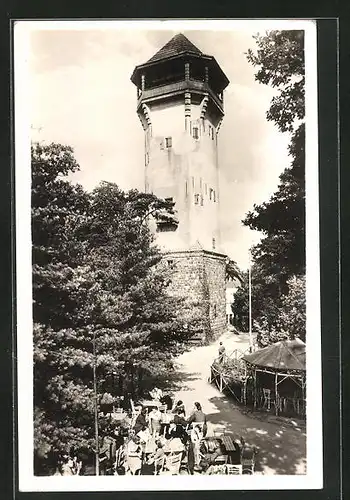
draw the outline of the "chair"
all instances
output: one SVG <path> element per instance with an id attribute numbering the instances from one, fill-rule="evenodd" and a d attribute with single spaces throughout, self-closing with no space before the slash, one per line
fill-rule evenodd
<path id="1" fill-rule="evenodd" d="M 253 475 L 255 471 L 255 458 L 257 453 L 257 449 L 255 447 L 251 447 L 247 446 L 244 444 L 242 449 L 241 452 L 241 457 L 242 473 L 244 474 L 248 474 Z"/>
<path id="2" fill-rule="evenodd" d="M 166 457 L 164 456 L 154 460 L 154 473 L 152 474 L 157 475 L 163 473 L 165 464 Z"/>
<path id="3" fill-rule="evenodd" d="M 271 390 L 269 389 L 263 388 L 263 408 L 265 408 L 268 410 L 270 410 L 271 406 Z"/>
<path id="4" fill-rule="evenodd" d="M 242 473 L 242 465 L 237 465 L 227 464 L 226 467 L 226 474 L 231 475 L 241 475 Z"/>
<path id="5" fill-rule="evenodd" d="M 179 475 L 180 468 L 181 464 L 182 455 L 183 451 L 178 451 L 180 452 L 171 452 L 168 458 L 167 464 L 167 468 L 170 474 L 173 475 Z"/>
<path id="6" fill-rule="evenodd" d="M 228 455 L 220 455 L 216 457 L 214 462 L 215 462 L 216 465 L 227 464 L 228 460 Z"/>

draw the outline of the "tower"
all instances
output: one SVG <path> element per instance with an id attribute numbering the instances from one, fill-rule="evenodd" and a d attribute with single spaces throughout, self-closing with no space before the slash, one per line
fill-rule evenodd
<path id="1" fill-rule="evenodd" d="M 191 297 L 202 303 L 207 323 L 207 335 L 220 333 L 225 326 L 225 268 L 226 256 L 221 253 L 219 206 L 220 201 L 219 186 L 219 172 L 217 148 L 217 137 L 224 114 L 223 103 L 223 92 L 229 82 L 214 57 L 204 54 L 182 34 L 177 34 L 152 57 L 147 62 L 136 67 L 130 79 L 137 86 L 137 112 L 145 133 L 145 191 L 174 202 L 178 220 L 178 225 L 159 222 L 156 228 L 157 240 L 169 264 L 174 267 L 173 289 L 176 293 Z"/>

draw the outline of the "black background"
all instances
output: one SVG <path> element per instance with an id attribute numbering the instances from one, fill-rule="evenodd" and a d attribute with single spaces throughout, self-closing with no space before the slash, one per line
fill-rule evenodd
<path id="1" fill-rule="evenodd" d="M 289 2 L 284 5 L 245 1 L 237 5 L 230 1 L 163 2 L 159 1 L 114 1 L 83 2 L 69 1 L 52 2 L 30 1 L 1 3 L 0 23 L 1 91 L 0 108 L 1 135 L 0 142 L 0 266 L 0 330 L 1 334 L 0 365 L 0 499 L 32 499 L 103 498 L 134 499 L 179 498 L 208 500 L 219 494 L 221 499 L 227 498 L 244 499 L 257 498 L 261 500 L 305 498 L 320 500 L 350 498 L 350 492 L 345 472 L 342 482 L 339 470 L 350 471 L 345 462 L 350 441 L 346 421 L 341 435 L 340 414 L 341 371 L 339 360 L 340 321 L 340 289 L 342 306 L 343 413 L 350 408 L 344 393 L 349 394 L 349 373 L 345 376 L 350 357 L 349 344 L 345 333 L 348 326 L 347 300 L 350 290 L 345 275 L 348 266 L 345 251 L 348 241 L 348 199 L 350 195 L 345 158 L 348 140 L 348 114 L 349 87 L 347 80 L 347 69 L 350 65 L 348 35 L 350 24 L 345 11 L 341 16 L 337 2 L 316 2 L 313 9 L 310 2 Z M 323 394 L 324 450 L 324 490 L 286 491 L 175 492 L 53 493 L 18 493 L 14 435 L 16 418 L 15 405 L 15 255 L 13 127 L 12 62 L 11 19 L 29 19 L 148 18 L 152 19 L 167 18 L 301 18 L 318 19 L 318 82 L 319 104 L 319 155 L 320 233 L 322 333 Z M 342 147 L 340 156 L 338 137 L 338 15 L 340 15 L 340 53 L 342 120 Z M 342 243 L 341 259 L 343 279 L 341 285 L 339 239 Z M 340 205 L 342 217 L 340 230 Z"/>

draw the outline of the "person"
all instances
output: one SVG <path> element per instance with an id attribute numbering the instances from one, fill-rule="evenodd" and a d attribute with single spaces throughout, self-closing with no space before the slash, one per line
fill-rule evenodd
<path id="1" fill-rule="evenodd" d="M 200 462 L 200 445 L 203 438 L 204 437 L 201 424 L 197 424 L 195 422 L 191 430 L 191 436 L 190 434 L 191 441 L 193 445 L 194 461 L 195 467 L 198 471 L 199 470 Z"/>
<path id="2" fill-rule="evenodd" d="M 72 459 L 68 455 L 64 455 L 63 458 L 63 462 L 61 468 L 61 475 L 64 476 L 70 476 L 75 475 L 74 467 L 74 463 Z"/>
<path id="3" fill-rule="evenodd" d="M 178 400 L 172 412 L 180 416 L 186 417 L 184 402 L 183 404 L 182 400 Z"/>
<path id="4" fill-rule="evenodd" d="M 218 363 L 223 363 L 225 356 L 225 348 L 222 342 L 220 342 L 219 347 L 218 354 L 219 352 Z"/>
<path id="5" fill-rule="evenodd" d="M 201 423 L 205 424 L 206 422 L 206 416 L 202 410 L 201 404 L 199 402 L 195 402 L 194 404 L 194 408 L 190 416 L 187 420 L 188 425 L 189 424 L 196 423 Z"/>
<path id="6" fill-rule="evenodd" d="M 137 416 L 134 427 L 135 433 L 136 434 L 140 431 L 145 430 L 147 427 L 147 419 L 146 421 L 147 410 L 146 408 L 142 408 L 141 413 Z"/>
<path id="7" fill-rule="evenodd" d="M 173 400 L 169 394 L 164 394 L 160 399 L 160 403 L 167 406 L 167 410 L 171 410 L 173 405 Z"/>
<path id="8" fill-rule="evenodd" d="M 156 449 L 154 453 L 150 454 L 150 456 L 148 460 L 148 463 L 151 464 L 155 462 L 156 461 L 158 461 L 165 456 L 164 446 L 162 441 L 161 440 L 157 440 L 156 443 Z"/>
<path id="9" fill-rule="evenodd" d="M 152 399 L 157 400 L 155 401 L 160 401 L 161 397 L 162 399 L 163 394 L 162 390 L 156 387 L 151 391 L 149 393 Z"/>
<path id="10" fill-rule="evenodd" d="M 216 459 L 221 456 L 227 454 L 226 448 L 220 440 L 214 438 L 207 441 L 203 441 L 200 446 L 200 451 L 202 458 L 199 464 L 204 473 L 211 465 L 215 465 Z"/>
<path id="11" fill-rule="evenodd" d="M 140 443 L 140 438 L 137 436 L 133 436 L 127 445 L 126 452 L 126 456 L 127 470 L 133 475 L 138 474 L 141 469 L 142 463 L 142 449 Z"/>
<path id="12" fill-rule="evenodd" d="M 153 436 L 160 433 L 161 425 L 162 414 L 158 408 L 153 408 L 149 414 L 149 421 L 150 431 Z"/>

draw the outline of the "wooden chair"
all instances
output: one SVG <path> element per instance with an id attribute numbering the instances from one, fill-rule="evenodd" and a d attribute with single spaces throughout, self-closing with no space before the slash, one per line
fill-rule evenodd
<path id="1" fill-rule="evenodd" d="M 215 463 L 216 465 L 227 464 L 228 462 L 228 455 L 220 455 L 215 458 Z"/>
<path id="2" fill-rule="evenodd" d="M 268 410 L 270 410 L 271 406 L 271 390 L 269 389 L 263 388 L 263 408 L 265 408 Z"/>
<path id="3" fill-rule="evenodd" d="M 241 475 L 242 473 L 242 465 L 238 465 L 228 464 L 226 466 L 226 473 L 229 475 Z"/>
<path id="4" fill-rule="evenodd" d="M 168 470 L 171 475 L 179 475 L 181 463 L 182 455 L 183 452 L 179 451 L 181 452 L 171 452 L 168 458 L 167 464 L 166 466 Z"/>
<path id="5" fill-rule="evenodd" d="M 166 457 L 164 456 L 154 460 L 154 473 L 152 474 L 157 475 L 163 473 L 166 459 Z"/>

